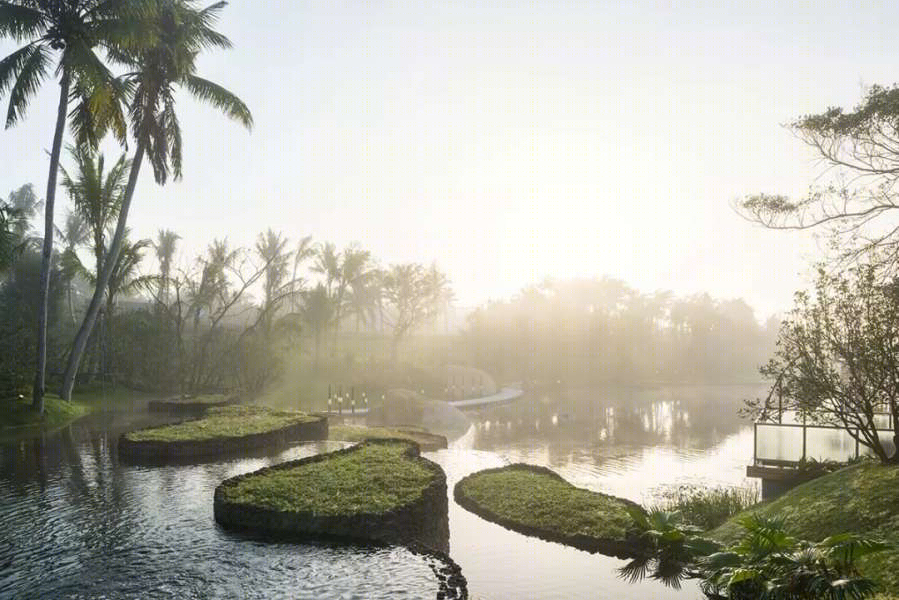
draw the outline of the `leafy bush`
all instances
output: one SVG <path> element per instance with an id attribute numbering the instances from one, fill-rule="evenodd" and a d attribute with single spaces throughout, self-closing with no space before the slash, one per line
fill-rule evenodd
<path id="1" fill-rule="evenodd" d="M 701 537 L 698 527 L 684 524 L 681 513 L 655 509 L 646 514 L 636 510 L 630 512 L 636 526 L 642 530 L 647 544 L 646 554 L 633 560 L 619 570 L 621 575 L 633 581 L 647 576 L 677 588 L 684 578 L 699 579 L 702 591 L 712 600 L 857 600 L 874 597 L 877 584 L 859 574 L 855 566 L 858 559 L 889 548 L 885 543 L 857 534 L 833 535 L 816 544 L 787 535 L 782 521 L 753 515 L 739 521 L 743 531 L 741 537 L 727 549 L 718 543 Z"/>
<path id="2" fill-rule="evenodd" d="M 887 544 L 855 534 L 833 535 L 816 544 L 787 535 L 782 520 L 751 516 L 739 521 L 745 531 L 739 541 L 725 551 L 712 554 L 697 561 L 703 580 L 700 585 L 705 594 L 714 600 L 778 600 L 782 599 L 809 600 L 825 599 L 829 600 L 860 599 L 873 597 L 876 591 L 875 582 L 859 575 L 854 563 L 861 557 L 887 549 Z"/>
<path id="3" fill-rule="evenodd" d="M 759 491 L 757 486 L 749 487 L 717 487 L 713 488 L 691 485 L 684 485 L 665 491 L 662 495 L 661 509 L 668 512 L 679 512 L 687 524 L 707 530 L 712 529 L 722 524 L 730 517 L 757 503 L 759 499 Z"/>

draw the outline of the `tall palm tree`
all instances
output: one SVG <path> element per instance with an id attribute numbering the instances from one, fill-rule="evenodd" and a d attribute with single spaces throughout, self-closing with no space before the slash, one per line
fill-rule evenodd
<path id="1" fill-rule="evenodd" d="M 75 326 L 75 320 L 73 298 L 73 283 L 79 272 L 80 262 L 77 255 L 78 248 L 85 244 L 90 237 L 89 227 L 79 212 L 69 211 L 64 226 L 56 232 L 64 244 L 64 248 L 60 260 L 60 278 L 65 288 L 67 303 L 71 324 Z"/>
<path id="2" fill-rule="evenodd" d="M 265 233 L 259 235 L 256 245 L 256 251 L 265 264 L 264 280 L 263 282 L 262 329 L 267 339 L 271 332 L 271 327 L 274 315 L 278 308 L 275 304 L 279 302 L 279 298 L 285 290 L 285 280 L 289 272 L 289 267 L 293 253 L 285 250 L 289 240 L 281 234 L 269 229 Z"/>
<path id="3" fill-rule="evenodd" d="M 327 243 L 319 247 L 313 270 L 326 276 L 326 289 L 332 296 L 334 310 L 332 355 L 336 355 L 340 323 L 347 300 L 347 292 L 354 283 L 361 284 L 371 275 L 370 262 L 370 252 L 363 250 L 355 245 L 350 245 L 338 254 L 335 247 L 332 243 Z"/>
<path id="4" fill-rule="evenodd" d="M 128 214 L 142 163 L 146 155 L 153 169 L 156 182 L 163 185 L 171 173 L 178 180 L 182 174 L 182 142 L 180 126 L 175 109 L 175 90 L 183 89 L 199 100 L 207 102 L 248 128 L 252 127 L 252 116 L 246 105 L 233 94 L 217 84 L 196 75 L 196 58 L 202 50 L 210 48 L 231 48 L 230 40 L 211 28 L 227 2 L 219 2 L 201 10 L 194 9 L 191 0 L 155 0 L 154 5 L 152 45 L 135 49 L 112 48 L 109 53 L 114 60 L 132 70 L 124 75 L 124 80 L 133 91 L 129 112 L 129 116 L 136 146 L 125 194 L 110 249 L 108 265 L 102 270 L 86 315 L 73 344 L 64 375 L 61 393 L 63 398 L 69 399 L 84 349 L 100 308 L 103 290 L 107 286 L 124 239 Z"/>
<path id="5" fill-rule="evenodd" d="M 42 412 L 45 383 L 48 305 L 50 266 L 53 244 L 55 196 L 60 157 L 70 98 L 74 95 L 82 100 L 71 114 L 73 129 L 82 142 L 96 144 L 106 129 L 111 127 L 120 137 L 124 137 L 123 118 L 113 99 L 120 95 L 121 89 L 96 52 L 97 47 L 131 47 L 138 43 L 142 29 L 137 26 L 140 3 L 123 0 L 5 0 L 0 3 L 0 35 L 26 44 L 0 61 L 0 96 L 9 93 L 6 127 L 11 127 L 23 118 L 29 103 L 56 62 L 54 72 L 59 78 L 60 89 L 55 129 L 52 143 L 46 196 L 38 322 L 36 372 L 33 393 L 33 408 Z M 104 114 L 104 126 L 94 127 L 94 114 Z"/>
<path id="6" fill-rule="evenodd" d="M 94 274 L 101 273 L 104 258 L 107 253 L 107 242 L 109 229 L 120 211 L 130 164 L 123 154 L 106 173 L 104 156 L 100 154 L 95 155 L 89 148 L 82 146 L 70 148 L 70 153 L 76 168 L 72 175 L 62 167 L 62 185 L 71 200 L 75 212 L 86 224 L 91 247 L 95 259 Z"/>
<path id="7" fill-rule="evenodd" d="M 160 301 L 167 305 L 172 263 L 177 244 L 177 241 L 181 239 L 179 235 L 170 230 L 164 229 L 160 229 L 157 236 L 157 240 L 154 244 L 156 255 L 159 262 L 160 276 Z"/>
<path id="8" fill-rule="evenodd" d="M 127 234 L 112 270 L 108 286 L 106 314 L 111 317 L 115 307 L 115 299 L 122 294 L 129 295 L 148 287 L 156 281 L 157 277 L 148 275 L 138 275 L 137 270 L 143 258 L 144 251 L 153 244 L 150 239 L 143 239 L 133 243 L 128 240 Z"/>
<path id="9" fill-rule="evenodd" d="M 303 292 L 303 306 L 300 312 L 301 318 L 313 333 L 315 345 L 314 366 L 317 371 L 319 365 L 321 338 L 323 333 L 327 331 L 334 314 L 334 307 L 332 298 L 324 284 L 319 283 L 316 287 Z"/>

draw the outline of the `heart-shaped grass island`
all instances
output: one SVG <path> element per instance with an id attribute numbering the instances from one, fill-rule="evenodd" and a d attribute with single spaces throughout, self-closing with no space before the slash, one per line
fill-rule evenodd
<path id="1" fill-rule="evenodd" d="M 306 537 L 319 537 L 404 544 L 448 553 L 449 528 L 446 477 L 439 465 L 420 456 L 419 446 L 412 441 L 397 439 L 371 439 L 349 448 L 280 464 L 226 480 L 217 487 L 214 496 L 215 520 L 224 527 L 261 533 Z"/>
<path id="2" fill-rule="evenodd" d="M 267 407 L 250 405 L 233 405 L 208 409 L 204 417 L 172 424 L 138 430 L 123 434 L 119 441 L 119 454 L 123 459 L 154 461 L 172 459 L 207 459 L 211 457 L 230 455 L 247 450 L 275 448 L 295 442 L 328 439 L 328 421 L 326 416 L 271 409 Z"/>

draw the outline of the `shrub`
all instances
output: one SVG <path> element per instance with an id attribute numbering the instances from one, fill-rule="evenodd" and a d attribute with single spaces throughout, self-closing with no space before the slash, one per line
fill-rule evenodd
<path id="1" fill-rule="evenodd" d="M 679 512 L 686 523 L 708 531 L 722 524 L 730 517 L 757 503 L 759 498 L 758 486 L 746 487 L 717 487 L 711 488 L 692 485 L 685 485 L 664 491 L 662 495 L 661 509 L 668 512 Z"/>

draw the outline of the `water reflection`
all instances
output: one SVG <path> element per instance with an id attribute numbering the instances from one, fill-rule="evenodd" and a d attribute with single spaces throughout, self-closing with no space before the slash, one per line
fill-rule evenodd
<path id="1" fill-rule="evenodd" d="M 338 544 L 265 542 L 230 534 L 214 525 L 212 510 L 213 487 L 228 477 L 335 447 L 333 443 L 315 443 L 268 455 L 196 465 L 154 467 L 120 464 L 115 445 L 121 431 L 151 424 L 154 417 L 145 413 L 95 415 L 60 435 L 0 447 L 0 590 L 0 597 L 107 598 L 146 597 L 149 589 L 158 598 L 412 598 L 435 597 L 437 590 L 433 563 L 402 548 L 376 548 Z M 660 486 L 682 483 L 740 484 L 752 450 L 752 430 L 735 415 L 742 399 L 760 393 L 756 387 L 698 387 L 676 386 L 656 389 L 610 388 L 526 397 L 517 403 L 468 413 L 474 426 L 446 450 L 425 454 L 446 470 L 449 490 L 461 478 L 474 471 L 519 461 L 549 466 L 577 485 L 647 503 Z M 514 533 L 465 511 L 450 500 L 449 516 L 452 556 L 462 569 L 474 599 L 546 599 L 590 598 L 695 600 L 703 597 L 691 581 L 678 590 L 649 579 L 632 585 L 617 575 L 625 562 Z"/>
<path id="2" fill-rule="evenodd" d="M 135 467 L 119 464 L 115 456 L 119 429 L 96 431 L 94 420 L 52 436 L 0 447 L 0 597 L 95 598 L 198 598 L 221 597 L 248 598 L 436 598 L 438 587 L 435 571 L 444 567 L 444 562 L 397 547 L 376 547 L 329 543 L 264 542 L 232 535 L 216 527 L 211 511 L 214 488 L 222 479 L 265 466 L 333 449 L 343 445 L 320 441 L 255 459 L 223 461 L 195 466 Z"/>

